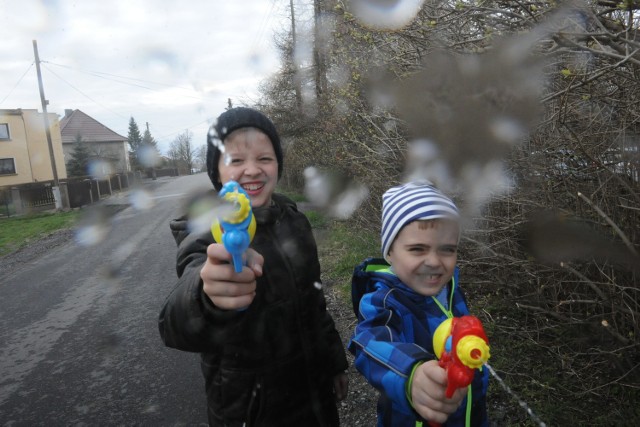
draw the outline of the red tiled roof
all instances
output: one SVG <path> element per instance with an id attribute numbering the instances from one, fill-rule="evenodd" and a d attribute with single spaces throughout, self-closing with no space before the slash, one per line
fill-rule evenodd
<path id="1" fill-rule="evenodd" d="M 80 134 L 84 142 L 118 142 L 127 141 L 127 138 L 120 135 L 95 120 L 81 111 L 76 109 L 69 114 L 67 113 L 60 122 L 60 126 L 63 143 L 71 143 L 75 142 L 77 135 Z"/>

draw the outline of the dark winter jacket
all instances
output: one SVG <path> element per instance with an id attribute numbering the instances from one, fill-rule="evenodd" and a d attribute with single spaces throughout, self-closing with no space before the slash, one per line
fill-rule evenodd
<path id="1" fill-rule="evenodd" d="M 178 246 L 177 263 L 178 283 L 163 305 L 159 320 L 160 333 L 165 345 L 181 350 L 201 353 L 202 369 L 206 383 L 209 423 L 214 426 L 258 425 L 263 426 L 338 426 L 338 418 L 333 389 L 333 377 L 347 369 L 344 347 L 328 312 L 320 283 L 320 270 L 316 246 L 309 222 L 292 201 L 276 194 L 272 206 L 253 209 L 258 227 L 251 246 L 264 257 L 263 276 L 257 279 L 256 295 L 251 305 L 243 311 L 225 311 L 215 307 L 204 293 L 199 273 L 205 261 L 208 244 L 215 243 L 210 233 L 188 234 L 186 217 L 172 222 L 171 227 Z"/>
<path id="2" fill-rule="evenodd" d="M 469 313 L 462 291 L 457 285 L 458 275 L 457 267 L 451 282 L 447 286 L 448 291 L 447 304 L 449 313 L 445 313 L 433 297 L 422 296 L 401 282 L 399 278 L 389 270 L 389 266 L 384 260 L 371 258 L 366 260 L 355 269 L 352 281 L 352 286 L 354 305 L 357 309 L 358 323 L 348 349 L 356 356 L 355 363 L 356 367 L 374 387 L 382 392 L 378 405 L 378 426 L 393 427 L 413 427 L 422 421 L 407 399 L 407 383 L 415 364 L 436 359 L 433 348 L 433 335 L 437 327 L 450 315 L 458 317 Z M 471 385 L 472 389 L 471 426 L 488 426 L 486 408 L 486 394 L 488 383 L 488 373 L 485 368 L 483 372 L 477 372 Z M 444 426 L 465 426 L 465 411 L 468 404 L 466 396 L 457 411 L 449 417 Z"/>

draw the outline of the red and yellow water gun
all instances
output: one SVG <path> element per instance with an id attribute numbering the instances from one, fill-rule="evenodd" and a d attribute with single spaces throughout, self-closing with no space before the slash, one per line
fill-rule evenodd
<path id="1" fill-rule="evenodd" d="M 488 361 L 490 354 L 488 340 L 481 322 L 477 317 L 469 315 L 450 318 L 440 324 L 433 335 L 433 347 L 440 366 L 447 371 L 448 382 L 446 392 L 446 397 L 451 398 L 456 389 L 466 387 L 472 382 L 476 370 Z"/>

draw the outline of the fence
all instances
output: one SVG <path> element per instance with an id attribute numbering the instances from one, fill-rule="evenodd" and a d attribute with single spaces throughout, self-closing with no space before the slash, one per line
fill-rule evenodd
<path id="1" fill-rule="evenodd" d="M 55 205 L 55 200 L 52 188 L 52 182 L 48 182 L 43 185 L 36 185 L 30 184 L 20 189 L 20 194 L 23 207 L 28 210 L 34 211 L 46 209 L 51 205 Z"/>
<path id="2" fill-rule="evenodd" d="M 100 199 L 100 195 L 96 180 L 88 179 L 79 180 L 75 179 L 67 181 L 67 185 L 70 207 L 73 208 L 79 207 L 91 204 Z"/>
<path id="3" fill-rule="evenodd" d="M 156 168 L 155 170 L 149 169 L 146 172 L 147 179 L 148 178 L 153 178 L 154 171 L 156 177 L 179 176 L 180 174 L 178 169 L 176 168 Z"/>
<path id="4" fill-rule="evenodd" d="M 24 184 L 18 186 L 6 187 L 2 189 L 4 208 L 7 217 L 14 213 L 19 214 L 29 212 L 37 212 L 50 209 L 55 206 L 55 198 L 53 192 L 53 181 Z"/>
<path id="5" fill-rule="evenodd" d="M 124 190 L 140 178 L 140 174 L 131 173 L 113 175 L 106 179 L 98 180 L 90 177 L 70 178 L 60 182 L 61 193 L 68 196 L 69 208 L 75 208 L 94 203 L 105 197 L 109 196 L 116 192 Z M 0 215 L 22 214 L 47 210 L 55 208 L 55 200 L 52 189 L 53 181 L 47 181 L 0 188 Z"/>

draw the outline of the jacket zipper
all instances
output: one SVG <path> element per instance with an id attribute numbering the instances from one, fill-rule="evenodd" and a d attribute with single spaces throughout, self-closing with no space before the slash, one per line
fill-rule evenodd
<path id="1" fill-rule="evenodd" d="M 247 410 L 246 420 L 243 424 L 243 427 L 249 427 L 254 424 L 252 422 L 257 420 L 252 420 L 252 414 L 254 405 L 261 386 L 260 382 L 257 382 L 254 386 L 249 404 Z"/>

